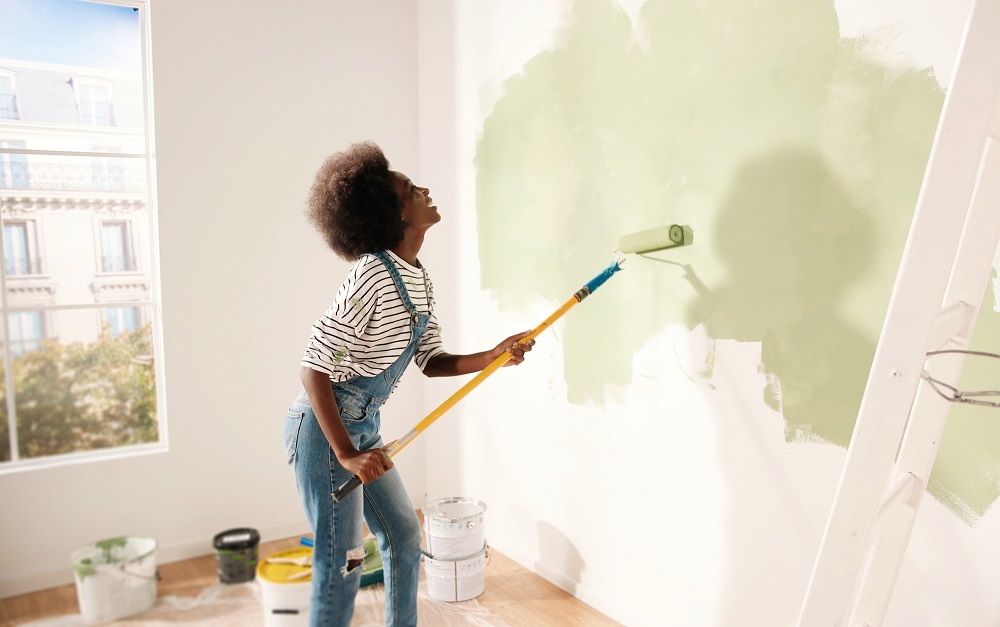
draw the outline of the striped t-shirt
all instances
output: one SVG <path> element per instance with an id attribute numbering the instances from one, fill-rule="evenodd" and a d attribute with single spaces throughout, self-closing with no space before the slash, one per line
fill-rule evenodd
<path id="1" fill-rule="evenodd" d="M 339 382 L 358 376 L 372 377 L 382 372 L 398 359 L 411 339 L 411 317 L 388 270 L 380 260 L 373 255 L 365 254 L 355 263 L 338 292 L 335 301 L 312 327 L 312 334 L 302 360 L 302 365 L 328 374 L 333 381 Z M 396 267 L 407 289 L 410 300 L 419 312 L 429 314 L 427 329 L 418 342 L 415 363 L 422 370 L 430 358 L 444 351 L 438 322 L 433 312 L 434 302 L 432 285 L 422 268 L 412 266 L 390 251 L 385 251 Z"/>

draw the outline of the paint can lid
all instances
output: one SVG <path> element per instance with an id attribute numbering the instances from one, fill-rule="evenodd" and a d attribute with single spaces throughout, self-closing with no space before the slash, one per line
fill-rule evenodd
<path id="1" fill-rule="evenodd" d="M 311 585 L 311 560 L 313 549 L 308 547 L 299 547 L 274 553 L 267 556 L 256 565 L 256 575 L 259 581 L 271 586 L 299 586 L 303 584 L 307 587 Z"/>
<path id="2" fill-rule="evenodd" d="M 241 550 L 257 546 L 260 539 L 258 531 L 252 528 L 236 528 L 221 532 L 213 538 L 213 545 L 216 550 Z"/>
<path id="3" fill-rule="evenodd" d="M 422 509 L 424 517 L 449 522 L 457 522 L 483 514 L 486 509 L 486 504 L 481 500 L 465 497 L 448 497 L 429 502 Z"/>

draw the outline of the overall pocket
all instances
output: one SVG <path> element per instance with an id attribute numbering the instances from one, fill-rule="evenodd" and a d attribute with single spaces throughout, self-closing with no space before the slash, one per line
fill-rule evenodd
<path id="1" fill-rule="evenodd" d="M 298 407 L 293 406 L 286 414 L 283 430 L 283 439 L 286 456 L 286 462 L 290 464 L 294 461 L 299 433 L 305 412 L 299 411 Z"/>
<path id="2" fill-rule="evenodd" d="M 371 396 L 352 387 L 343 387 L 335 390 L 335 397 L 341 417 L 345 424 L 353 422 L 362 422 L 365 418 L 372 400 Z"/>

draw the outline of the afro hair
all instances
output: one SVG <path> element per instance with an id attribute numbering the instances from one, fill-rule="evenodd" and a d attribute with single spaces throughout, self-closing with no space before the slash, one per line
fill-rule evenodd
<path id="1" fill-rule="evenodd" d="M 306 209 L 307 219 L 322 235 L 329 246 L 338 256 L 352 262 L 364 254 L 393 248 L 402 240 L 405 228 L 401 214 L 402 204 L 395 187 L 395 180 L 390 170 L 389 163 L 380 148 L 371 141 L 352 144 L 347 150 L 333 154 L 326 160 L 316 174 Z"/>

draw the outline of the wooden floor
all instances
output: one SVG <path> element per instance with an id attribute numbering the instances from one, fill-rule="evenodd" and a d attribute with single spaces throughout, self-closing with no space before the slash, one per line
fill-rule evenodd
<path id="1" fill-rule="evenodd" d="M 512 627 L 531 625 L 615 626 L 619 624 L 508 558 L 491 549 L 490 563 L 485 572 L 485 592 L 476 599 L 481 606 L 501 618 Z M 56 616 L 79 613 L 75 585 L 71 584 L 46 590 L 0 600 L 0 625 L 5 627 Z M 212 554 L 188 560 L 157 565 L 161 578 L 157 590 L 160 596 L 196 597 L 203 590 L 217 583 L 216 557 Z M 299 547 L 299 537 L 260 544 L 258 555 L 267 555 L 282 550 Z"/>

